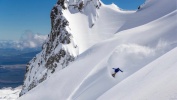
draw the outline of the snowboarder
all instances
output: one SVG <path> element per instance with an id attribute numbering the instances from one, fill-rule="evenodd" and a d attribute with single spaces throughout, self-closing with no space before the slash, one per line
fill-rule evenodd
<path id="1" fill-rule="evenodd" d="M 111 68 L 114 69 L 114 74 L 113 72 L 112 76 L 115 77 L 116 73 L 120 72 L 118 71 L 124 72 L 119 68 Z"/>

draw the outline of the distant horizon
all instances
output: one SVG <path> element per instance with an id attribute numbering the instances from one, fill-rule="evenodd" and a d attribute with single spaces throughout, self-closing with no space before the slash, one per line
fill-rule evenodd
<path id="1" fill-rule="evenodd" d="M 26 31 L 29 31 L 34 34 L 41 34 L 45 35 L 50 33 L 51 28 L 50 23 L 50 12 L 53 6 L 56 4 L 57 0 L 27 0 L 29 1 L 23 0 L 0 0 L 0 13 L 1 11 L 0 18 L 0 40 L 19 40 L 23 34 L 26 34 Z M 146 1 L 144 0 L 138 0 L 134 1 L 130 0 L 101 0 L 102 2 L 106 4 L 110 4 L 114 3 L 115 4 L 122 9 L 129 10 L 135 10 L 137 9 L 139 5 L 143 4 Z"/>

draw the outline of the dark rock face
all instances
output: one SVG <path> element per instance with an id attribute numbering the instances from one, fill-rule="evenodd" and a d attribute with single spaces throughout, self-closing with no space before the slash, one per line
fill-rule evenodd
<path id="1" fill-rule="evenodd" d="M 49 77 L 54 73 L 56 69 L 61 70 L 66 67 L 72 62 L 73 62 L 75 58 L 78 54 L 78 47 L 74 42 L 74 36 L 73 38 L 72 34 L 78 34 L 76 33 L 71 33 L 71 31 L 69 27 L 69 23 L 68 21 L 63 14 L 63 10 L 67 10 L 72 9 L 71 6 L 76 8 L 72 8 L 78 12 L 82 12 L 84 8 L 87 5 L 89 5 L 89 2 L 97 2 L 95 7 L 95 5 L 94 4 L 95 9 L 99 9 L 99 8 L 101 5 L 102 4 L 98 1 L 100 0 L 87 0 L 83 1 L 81 0 L 76 3 L 71 5 L 68 1 L 64 0 L 58 0 L 57 4 L 54 6 L 52 10 L 50 15 L 51 21 L 51 32 L 48 36 L 47 40 L 46 41 L 43 45 L 42 47 L 42 51 L 28 63 L 26 67 L 26 72 L 23 87 L 21 92 L 20 95 L 21 96 L 35 87 L 40 83 L 47 79 Z"/>
<path id="2" fill-rule="evenodd" d="M 69 26 L 69 22 L 67 20 L 63 15 L 62 10 L 65 10 L 66 8 L 64 5 L 64 0 L 59 0 L 57 3 L 57 5 L 53 7 L 50 17 L 51 17 L 51 32 L 48 38 L 44 44 L 43 44 L 41 53 L 40 53 L 29 62 L 26 67 L 26 74 L 25 76 L 23 88 L 20 94 L 20 96 L 24 94 L 29 91 L 35 87 L 40 83 L 47 79 L 52 73 L 54 73 L 56 68 L 59 67 L 61 67 L 58 69 L 62 69 L 69 65 L 70 62 L 74 61 L 76 55 L 73 54 L 66 49 L 70 49 L 62 45 L 70 45 L 75 43 L 71 43 L 72 39 L 72 36 L 70 32 L 68 32 L 67 27 Z M 76 49 L 77 46 L 73 45 L 74 46 L 70 48 L 72 49 Z"/>

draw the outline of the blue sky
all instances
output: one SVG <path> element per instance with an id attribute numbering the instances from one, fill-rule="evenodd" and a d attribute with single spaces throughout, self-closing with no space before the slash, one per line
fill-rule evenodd
<path id="1" fill-rule="evenodd" d="M 18 40 L 21 36 L 23 34 L 27 31 L 30 31 L 34 33 L 46 34 L 50 33 L 50 17 L 49 17 L 51 9 L 56 2 L 58 0 L 0 0 L 0 40 Z M 125 9 L 131 10 L 132 9 L 136 9 L 140 4 L 144 3 L 145 0 L 101 0 L 106 4 L 111 4 L 112 2 L 118 5 L 120 8 Z"/>

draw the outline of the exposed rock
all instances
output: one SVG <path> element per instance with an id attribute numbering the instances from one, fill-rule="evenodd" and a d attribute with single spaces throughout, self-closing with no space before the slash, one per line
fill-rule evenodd
<path id="1" fill-rule="evenodd" d="M 94 5 L 95 9 L 99 9 L 101 5 L 102 4 L 98 1 L 100 0 L 79 0 L 78 2 L 74 2 L 70 0 L 69 1 L 65 0 L 58 0 L 57 4 L 54 6 L 52 10 L 50 15 L 51 21 L 51 32 L 48 36 L 47 40 L 46 41 L 43 45 L 42 47 L 42 51 L 27 64 L 26 69 L 26 74 L 24 79 L 24 83 L 20 95 L 21 96 L 35 87 L 40 83 L 47 79 L 49 77 L 54 73 L 56 69 L 60 70 L 66 67 L 72 62 L 73 62 L 75 58 L 78 54 L 78 47 L 74 42 L 74 38 L 72 34 L 78 34 L 76 33 L 70 33 L 72 32 L 70 28 L 69 27 L 69 23 L 68 21 L 63 14 L 64 9 L 65 10 L 69 10 L 73 9 L 77 12 L 79 13 L 82 12 L 84 13 L 84 9 L 91 3 L 96 4 Z"/>

